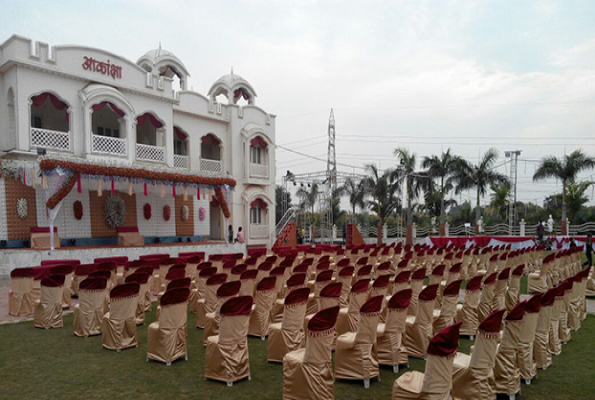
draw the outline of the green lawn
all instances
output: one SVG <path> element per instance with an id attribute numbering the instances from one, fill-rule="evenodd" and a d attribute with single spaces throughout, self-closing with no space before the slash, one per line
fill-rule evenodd
<path id="1" fill-rule="evenodd" d="M 204 380 L 205 351 L 202 345 L 202 330 L 194 328 L 194 315 L 190 316 L 188 333 L 189 361 L 177 361 L 169 367 L 157 362 L 146 363 L 146 327 L 139 327 L 139 347 L 118 353 L 102 349 L 100 336 L 85 339 L 76 337 L 72 334 L 72 315 L 64 317 L 64 329 L 44 330 L 34 328 L 31 321 L 0 327 L 0 399 L 124 399 L 128 400 L 155 399 L 281 399 L 283 378 L 282 365 L 266 363 L 266 342 L 253 338 L 249 339 L 252 381 L 240 381 L 230 388 L 224 384 Z M 592 386 L 595 379 L 595 346 L 592 339 L 595 333 L 595 317 L 590 316 L 580 331 L 573 334 L 573 340 L 563 347 L 563 352 L 547 371 L 539 371 L 539 379 L 530 386 L 523 385 L 521 398 L 540 400 L 566 400 L 593 399 L 595 391 Z M 393 374 L 392 369 L 381 368 L 382 382 L 372 381 L 371 389 L 366 390 L 361 382 L 338 381 L 335 386 L 337 399 L 390 399 L 393 381 L 401 374 Z M 423 370 L 424 361 L 412 359 L 410 363 L 412 369 Z M 460 348 L 467 353 L 471 342 L 463 338 Z M 154 321 L 155 313 L 147 313 L 147 322 Z"/>

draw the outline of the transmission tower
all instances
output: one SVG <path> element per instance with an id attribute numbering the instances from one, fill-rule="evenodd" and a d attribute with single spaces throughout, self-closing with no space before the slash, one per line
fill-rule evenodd
<path id="1" fill-rule="evenodd" d="M 325 193 L 321 197 L 320 201 L 321 223 L 321 239 L 327 239 L 328 237 L 329 243 L 332 239 L 333 215 L 332 211 L 334 198 L 332 197 L 336 194 L 337 184 L 336 153 L 335 144 L 335 122 L 333 109 L 331 109 L 328 126 L 328 144 L 327 169 L 325 182 Z"/>
<path id="2" fill-rule="evenodd" d="M 520 150 L 515 150 L 513 151 L 506 151 L 505 154 L 506 158 L 511 158 L 510 183 L 509 202 L 509 231 L 512 236 L 516 217 L 516 211 L 517 191 L 518 169 L 518 158 L 522 151 Z"/>

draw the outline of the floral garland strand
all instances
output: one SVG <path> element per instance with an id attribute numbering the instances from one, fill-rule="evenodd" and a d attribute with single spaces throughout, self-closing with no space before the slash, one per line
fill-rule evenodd
<path id="1" fill-rule="evenodd" d="M 53 209 L 70 193 L 77 181 L 79 177 L 79 173 L 75 172 L 66 182 L 46 203 L 47 208 Z"/>
<path id="2" fill-rule="evenodd" d="M 220 186 L 216 186 L 218 187 L 215 187 L 215 197 L 216 199 L 219 203 L 225 218 L 230 218 L 231 214 L 226 200 L 222 190 Z"/>

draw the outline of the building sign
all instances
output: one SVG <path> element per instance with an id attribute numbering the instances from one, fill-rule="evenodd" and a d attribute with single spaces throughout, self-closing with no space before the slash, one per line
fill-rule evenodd
<path id="1" fill-rule="evenodd" d="M 84 56 L 84 62 L 82 65 L 85 70 L 87 70 L 105 75 L 110 76 L 114 79 L 121 79 L 122 75 L 122 67 L 115 64 L 111 64 L 109 59 L 107 62 L 102 62 L 95 59 L 91 57 Z"/>

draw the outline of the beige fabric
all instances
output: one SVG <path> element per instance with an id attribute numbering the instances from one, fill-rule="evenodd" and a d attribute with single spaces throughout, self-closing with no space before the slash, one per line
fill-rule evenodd
<path id="1" fill-rule="evenodd" d="M 517 363 L 522 379 L 529 381 L 533 379 L 536 375 L 536 364 L 533 358 L 533 349 L 539 315 L 538 311 L 537 313 L 526 313 L 523 322 L 520 335 L 519 349 L 517 355 Z"/>
<path id="2" fill-rule="evenodd" d="M 101 334 L 101 325 L 104 312 L 104 300 L 108 289 L 90 290 L 86 289 L 79 292 L 79 302 L 74 307 L 73 331 L 76 336 L 85 337 L 97 335 Z"/>
<path id="3" fill-rule="evenodd" d="M 307 338 L 305 348 L 286 354 L 283 360 L 283 371 L 284 375 L 283 394 L 283 400 L 309 400 L 313 399 L 322 400 L 334 400 L 334 379 L 331 360 L 331 350 L 335 332 L 333 328 L 325 332 L 317 332 L 316 335 L 309 334 Z"/>
<path id="4" fill-rule="evenodd" d="M 347 307 L 349 303 L 349 294 L 350 296 L 352 277 L 350 276 L 339 276 L 336 281 L 342 284 L 341 288 L 340 303 L 341 308 L 342 307 Z"/>
<path id="5" fill-rule="evenodd" d="M 283 362 L 283 358 L 287 353 L 298 350 L 304 346 L 304 334 L 303 321 L 305 316 L 307 303 L 306 302 L 284 307 L 282 321 L 281 323 L 270 324 L 269 331 L 267 357 L 268 362 Z"/>
<path id="6" fill-rule="evenodd" d="M 564 299 L 560 314 L 559 331 L 560 342 L 564 344 L 570 341 L 571 337 L 571 331 L 568 324 L 568 318 L 569 312 L 572 293 L 572 290 L 567 290 L 563 298 Z"/>
<path id="7" fill-rule="evenodd" d="M 450 394 L 452 383 L 452 373 L 454 357 L 440 357 L 432 355 L 428 355 L 424 374 L 417 371 L 407 372 L 398 378 L 393 385 L 392 400 L 411 399 L 436 400 L 451 400 Z"/>
<path id="8" fill-rule="evenodd" d="M 212 336 L 208 338 L 206 347 L 205 378 L 231 383 L 250 376 L 250 372 L 248 346 L 247 336 L 249 324 L 250 316 L 246 315 L 230 316 L 221 315 L 220 332 L 218 336 Z"/>
<path id="9" fill-rule="evenodd" d="M 50 249 L 51 245 L 51 240 L 49 231 L 46 233 L 31 233 L 31 249 Z M 61 240 L 58 233 L 54 233 L 54 249 L 60 249 Z"/>
<path id="10" fill-rule="evenodd" d="M 204 300 L 206 293 L 206 283 L 207 277 L 199 277 L 198 275 L 195 282 L 196 288 L 191 291 L 191 295 L 189 301 L 192 312 L 197 313 L 198 301 Z"/>
<path id="11" fill-rule="evenodd" d="M 551 317 L 553 309 L 553 305 L 541 307 L 537 321 L 533 351 L 533 359 L 535 360 L 537 368 L 544 369 L 548 368 L 551 364 L 551 355 L 548 350 L 549 334 L 549 329 Z"/>
<path id="12" fill-rule="evenodd" d="M 136 314 L 138 299 L 138 295 L 122 298 L 111 299 L 110 304 L 110 311 L 103 316 L 101 328 L 101 332 L 103 336 L 103 345 L 106 349 L 119 351 L 124 349 L 138 346 L 136 322 Z"/>
<path id="13" fill-rule="evenodd" d="M 63 308 L 70 308 L 71 306 L 72 290 L 72 283 L 73 273 L 70 273 L 65 275 L 64 287 L 63 291 L 62 300 L 62 304 Z"/>
<path id="14" fill-rule="evenodd" d="M 78 296 L 79 294 L 79 290 L 80 282 L 88 278 L 88 275 L 78 275 L 74 274 L 71 284 L 71 291 L 73 296 Z"/>
<path id="15" fill-rule="evenodd" d="M 214 311 L 206 314 L 205 317 L 205 322 L 203 336 L 203 343 L 206 347 L 208 337 L 212 336 L 216 336 L 219 334 L 220 316 L 220 310 L 222 305 L 228 300 L 236 296 L 227 296 L 223 297 L 217 296 L 217 303 Z"/>
<path id="16" fill-rule="evenodd" d="M 206 321 L 206 314 L 214 312 L 216 310 L 217 302 L 217 298 L 216 294 L 218 289 L 220 285 L 205 285 L 205 295 L 204 299 L 198 299 L 196 306 L 196 328 L 204 328 Z"/>
<path id="17" fill-rule="evenodd" d="M 359 323 L 357 332 L 350 332 L 340 335 L 337 340 L 335 356 L 335 374 L 337 378 L 346 379 L 362 379 L 367 380 L 379 376 L 378 359 L 374 343 L 376 342 L 378 322 L 380 316 L 380 312 L 375 313 L 365 314 L 360 313 Z"/>
<path id="18" fill-rule="evenodd" d="M 144 246 L 144 236 L 139 234 L 138 232 L 118 232 L 118 246 L 123 246 L 130 247 L 132 246 L 137 247 Z"/>
<path id="19" fill-rule="evenodd" d="M 548 352 L 553 355 L 559 355 L 561 352 L 561 343 L 559 335 L 560 319 L 561 310 L 564 305 L 564 299 L 561 297 L 556 297 L 554 303 L 552 307 L 552 311 L 550 321 L 548 337 Z"/>
<path id="20" fill-rule="evenodd" d="M 22 278 L 11 278 L 11 288 L 9 292 L 8 309 L 9 314 L 15 316 L 25 315 L 33 313 L 33 306 L 34 302 L 33 295 L 33 284 L 34 280 L 33 277 L 26 278 Z"/>
<path id="21" fill-rule="evenodd" d="M 495 291 L 495 284 L 484 285 L 482 290 L 478 306 L 478 319 L 480 323 L 489 315 L 492 310 L 492 305 L 494 297 Z"/>
<path id="22" fill-rule="evenodd" d="M 386 323 L 382 323 L 378 324 L 376 345 L 379 364 L 383 365 L 396 366 L 408 363 L 408 356 L 406 347 L 404 343 L 405 322 L 407 317 L 405 309 L 394 309 L 388 311 L 387 316 Z"/>
<path id="23" fill-rule="evenodd" d="M 423 288 L 423 280 L 412 280 L 410 288 L 412 289 L 412 295 L 409 307 L 407 312 L 409 316 L 416 316 L 417 314 L 418 298 L 420 293 Z M 397 288 L 396 287 L 393 289 L 393 293 L 396 293 Z"/>
<path id="24" fill-rule="evenodd" d="M 245 280 L 241 280 L 241 286 L 240 291 L 238 296 L 252 296 L 252 298 L 255 294 L 255 290 L 256 280 L 254 279 L 243 279 Z"/>
<path id="25" fill-rule="evenodd" d="M 406 321 L 405 343 L 409 356 L 420 358 L 425 358 L 429 342 L 432 337 L 432 325 L 434 300 L 419 302 L 417 314 L 415 318 L 408 317 Z"/>
<path id="26" fill-rule="evenodd" d="M 347 332 L 356 332 L 358 328 L 359 318 L 359 311 L 361 307 L 365 302 L 367 298 L 367 292 L 363 292 L 361 293 L 350 293 L 350 299 L 349 306 L 345 308 L 341 308 L 338 317 L 336 327 L 337 334 L 339 336 Z"/>
<path id="27" fill-rule="evenodd" d="M 147 293 L 150 293 L 149 288 L 149 282 L 140 285 L 138 301 L 137 304 L 136 317 L 135 317 L 137 325 L 144 325 L 145 319 L 145 312 L 147 308 Z M 157 319 L 160 317 L 157 315 Z"/>
<path id="28" fill-rule="evenodd" d="M 549 268 L 552 263 L 548 263 L 542 264 L 540 270 L 536 272 L 529 273 L 528 278 L 528 292 L 533 293 L 537 292 L 540 293 L 544 293 L 548 289 L 547 276 Z"/>
<path id="29" fill-rule="evenodd" d="M 40 293 L 40 300 L 36 301 L 34 307 L 34 326 L 40 328 L 60 328 L 63 326 L 62 311 L 62 297 L 63 287 L 51 287 L 41 286 Z"/>
<path id="30" fill-rule="evenodd" d="M 454 319 L 456 315 L 457 305 L 458 300 L 459 296 L 457 292 L 457 294 L 453 296 L 443 296 L 442 306 L 438 318 L 434 319 L 433 324 L 433 333 L 434 335 L 444 328 L 454 323 Z"/>
<path id="31" fill-rule="evenodd" d="M 276 298 L 275 290 L 267 290 L 263 291 L 257 291 L 255 298 L 255 307 L 250 317 L 248 335 L 253 336 L 257 336 L 263 338 L 267 336 L 269 328 L 271 311 Z"/>
<path id="32" fill-rule="evenodd" d="M 518 302 L 520 297 L 520 283 L 521 277 L 516 275 L 512 275 L 510 283 L 506 292 L 505 298 L 505 302 L 506 312 L 510 312 Z"/>
<path id="33" fill-rule="evenodd" d="M 495 384 L 495 392 L 510 395 L 518 393 L 520 389 L 520 371 L 517 364 L 517 353 L 520 340 L 520 333 L 524 322 L 522 321 L 506 321 L 501 342 L 498 348 L 494 370 Z"/>
<path id="34" fill-rule="evenodd" d="M 475 399 L 480 400 L 496 400 L 496 395 L 490 383 L 493 383 L 493 368 L 495 361 L 499 334 L 493 335 L 487 335 L 482 332 L 478 332 L 472 356 L 460 353 L 457 353 L 453 365 L 453 375 L 452 394 L 454 399 L 461 400 Z"/>
<path id="35" fill-rule="evenodd" d="M 462 324 L 460 328 L 460 335 L 465 335 L 474 336 L 479 325 L 478 316 L 478 307 L 480 295 L 480 290 L 476 290 L 472 291 L 466 291 L 462 306 L 457 304 L 456 318 L 455 316 L 456 321 L 462 321 Z"/>
<path id="36" fill-rule="evenodd" d="M 505 297 L 507 289 L 507 280 L 497 280 L 495 285 L 494 296 L 492 302 L 491 310 L 499 310 L 505 308 Z"/>
<path id="37" fill-rule="evenodd" d="M 147 359 L 163 362 L 168 364 L 175 360 L 183 357 L 187 357 L 186 338 L 187 322 L 187 302 L 169 305 L 162 308 L 159 320 L 150 324 L 147 333 Z"/>

